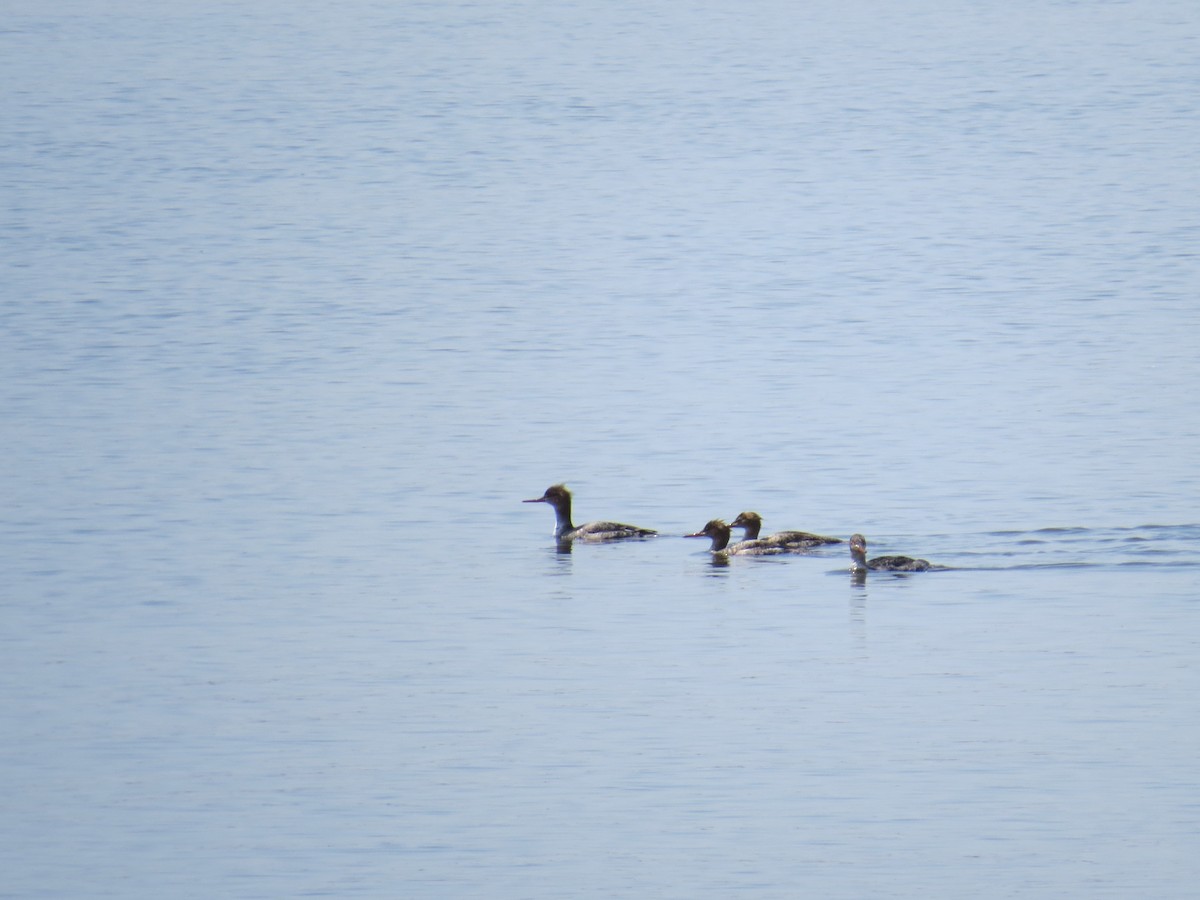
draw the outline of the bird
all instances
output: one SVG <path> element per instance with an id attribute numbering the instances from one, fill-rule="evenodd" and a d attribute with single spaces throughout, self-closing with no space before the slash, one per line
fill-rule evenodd
<path id="1" fill-rule="evenodd" d="M 554 534 L 559 542 L 567 542 L 577 540 L 596 542 L 643 538 L 658 534 L 655 530 L 618 523 L 597 521 L 574 526 L 571 519 L 572 495 L 564 484 L 557 484 L 547 488 L 542 497 L 521 501 L 527 503 L 547 503 L 554 509 L 556 518 Z"/>
<path id="2" fill-rule="evenodd" d="M 720 519 L 709 520 L 701 531 L 683 536 L 688 538 L 707 537 L 711 539 L 710 551 L 715 555 L 775 555 L 789 552 L 785 547 L 760 540 L 749 540 L 730 544 L 731 526 Z"/>
<path id="3" fill-rule="evenodd" d="M 877 557 L 868 561 L 866 557 L 866 539 L 860 534 L 853 534 L 849 544 L 852 561 L 851 572 L 862 573 L 869 571 L 914 572 L 940 568 L 923 559 L 916 559 L 904 556 L 887 556 Z"/>
<path id="4" fill-rule="evenodd" d="M 739 514 L 730 525 L 731 528 L 743 528 L 744 540 L 761 540 L 786 548 L 784 552 L 803 552 L 822 545 L 841 543 L 841 538 L 823 536 L 801 531 L 782 531 L 760 538 L 762 519 L 758 512 L 746 511 Z"/>

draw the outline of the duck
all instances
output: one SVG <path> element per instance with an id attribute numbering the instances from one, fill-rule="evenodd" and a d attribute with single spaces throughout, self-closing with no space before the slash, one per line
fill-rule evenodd
<path id="1" fill-rule="evenodd" d="M 852 560 L 851 573 L 863 573 L 869 571 L 916 572 L 940 568 L 923 559 L 919 559 L 903 556 L 887 556 L 877 557 L 868 561 L 866 557 L 866 539 L 860 534 L 854 534 L 850 539 L 849 545 Z"/>
<path id="2" fill-rule="evenodd" d="M 721 519 L 715 519 L 709 521 L 700 531 L 683 536 L 687 538 L 708 537 L 711 541 L 710 552 L 716 555 L 775 555 L 788 552 L 784 546 L 760 540 L 747 540 L 730 544 L 731 526 Z"/>
<path id="3" fill-rule="evenodd" d="M 803 552 L 815 547 L 844 542 L 840 538 L 824 536 L 801 531 L 781 531 L 761 538 L 762 518 L 757 512 L 745 511 L 739 514 L 730 525 L 731 528 L 742 528 L 744 533 L 744 540 L 760 540 L 787 548 L 785 552 Z"/>
<path id="4" fill-rule="evenodd" d="M 546 489 L 541 497 L 521 501 L 527 503 L 547 503 L 554 509 L 556 518 L 554 534 L 559 543 L 577 540 L 596 542 L 646 538 L 658 534 L 655 530 L 619 523 L 603 521 L 590 522 L 577 526 L 573 525 L 571 515 L 572 495 L 564 484 L 555 484 Z"/>

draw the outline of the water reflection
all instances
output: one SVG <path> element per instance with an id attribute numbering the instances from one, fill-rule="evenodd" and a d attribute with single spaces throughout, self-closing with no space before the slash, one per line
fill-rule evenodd
<path id="1" fill-rule="evenodd" d="M 860 657 L 865 657 L 867 653 L 867 596 L 865 579 L 851 579 L 852 589 L 849 604 L 849 631 L 855 649 Z"/>
<path id="2" fill-rule="evenodd" d="M 554 549 L 546 548 L 545 552 L 547 563 L 544 574 L 551 576 L 563 576 L 572 574 L 573 566 L 573 559 L 569 545 L 564 549 L 562 544 L 556 542 Z"/>

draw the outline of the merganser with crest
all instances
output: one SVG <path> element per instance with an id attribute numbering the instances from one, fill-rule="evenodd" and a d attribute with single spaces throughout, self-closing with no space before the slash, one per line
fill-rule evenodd
<path id="1" fill-rule="evenodd" d="M 553 507 L 556 516 L 555 537 L 561 542 L 577 540 L 596 542 L 648 537 L 658 534 L 653 530 L 612 522 L 591 522 L 578 526 L 573 525 L 571 519 L 571 509 L 572 497 L 570 491 L 561 483 L 547 488 L 542 497 L 521 501 L 527 503 L 548 503 Z"/>
<path id="2" fill-rule="evenodd" d="M 780 531 L 765 537 L 759 537 L 763 519 L 757 512 L 746 511 L 739 514 L 731 524 L 730 528 L 742 528 L 744 532 L 744 540 L 760 540 L 786 548 L 785 552 L 799 552 L 823 545 L 842 543 L 840 538 L 823 536 L 801 531 Z"/>
<path id="3" fill-rule="evenodd" d="M 926 571 L 945 567 L 934 565 L 923 559 L 916 559 L 904 556 L 889 556 L 877 557 L 868 561 L 866 557 L 866 539 L 860 534 L 854 534 L 850 539 L 850 551 L 852 559 L 851 573 L 864 573 L 869 570 L 876 571 L 909 572 Z"/>
<path id="4" fill-rule="evenodd" d="M 760 540 L 748 540 L 730 544 L 731 526 L 720 519 L 709 520 L 701 531 L 683 536 L 688 538 L 707 537 L 711 539 L 710 552 L 716 555 L 775 555 L 788 552 L 784 546 Z"/>

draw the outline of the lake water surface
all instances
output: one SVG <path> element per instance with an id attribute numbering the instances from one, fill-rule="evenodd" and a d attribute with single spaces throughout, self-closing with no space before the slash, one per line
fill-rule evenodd
<path id="1" fill-rule="evenodd" d="M 686 4 L 488 3 L 16 3 L 0 27 L 4 141 L 0 151 L 0 530 L 4 576 L 0 638 L 0 897 L 1191 897 L 1200 876 L 1200 479 L 1200 256 L 1200 9 L 1190 2 Z M 867 534 L 873 553 L 924 556 L 949 570 L 853 580 L 844 544 L 803 556 L 719 561 L 682 535 L 751 508 L 774 529 Z M 659 529 L 654 540 L 555 551 L 548 509 L 520 503 L 562 480 L 575 491 L 576 522 L 606 517 Z"/>

